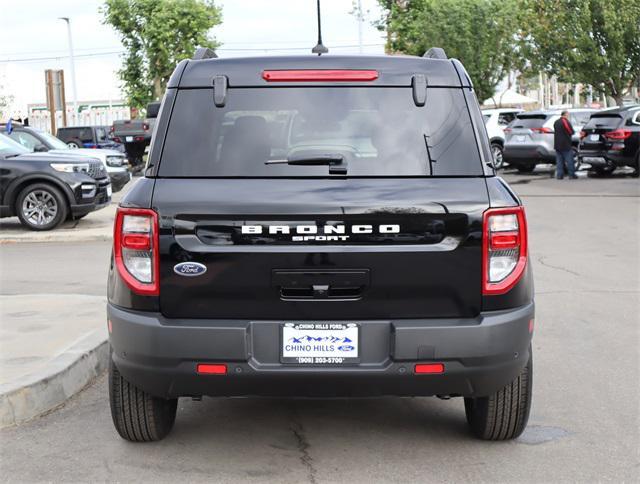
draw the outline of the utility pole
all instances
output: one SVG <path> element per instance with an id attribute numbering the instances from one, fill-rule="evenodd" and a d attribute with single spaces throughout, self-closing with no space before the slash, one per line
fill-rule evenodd
<path id="1" fill-rule="evenodd" d="M 357 17 L 358 21 L 358 39 L 359 53 L 363 55 L 363 26 L 362 28 L 363 20 L 363 16 L 361 0 L 357 0 L 357 5 L 358 13 Z"/>
<path id="2" fill-rule="evenodd" d="M 60 17 L 60 19 L 66 22 L 67 27 L 68 39 L 70 66 L 72 89 L 72 93 L 74 113 L 72 119 L 72 124 L 76 122 L 78 113 L 77 94 L 77 85 L 75 71 L 75 64 L 73 47 L 72 36 L 70 25 L 70 19 L 67 17 Z M 66 111 L 66 106 L 64 108 Z"/>

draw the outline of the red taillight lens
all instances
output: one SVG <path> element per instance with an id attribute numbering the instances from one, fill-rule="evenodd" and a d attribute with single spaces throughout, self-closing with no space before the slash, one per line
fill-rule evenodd
<path id="1" fill-rule="evenodd" d="M 197 370 L 196 370 L 198 374 L 219 375 L 225 375 L 227 372 L 227 368 L 226 364 L 197 364 Z"/>
<path id="2" fill-rule="evenodd" d="M 616 130 L 605 133 L 604 136 L 609 140 L 615 140 L 617 141 L 624 140 L 630 137 L 632 133 L 630 130 L 622 129 L 616 129 Z"/>
<path id="3" fill-rule="evenodd" d="M 375 70 L 264 70 L 261 77 L 268 82 L 316 82 L 335 81 L 348 82 L 373 81 L 378 78 L 378 72 Z"/>
<path id="4" fill-rule="evenodd" d="M 531 131 L 541 133 L 549 134 L 553 133 L 553 130 L 547 127 L 542 127 L 538 128 L 531 128 Z"/>
<path id="5" fill-rule="evenodd" d="M 142 136 L 135 136 L 134 139 L 134 141 L 143 141 L 146 139 Z"/>
<path id="6" fill-rule="evenodd" d="M 528 254 L 526 217 L 524 207 L 501 208 L 490 209 L 485 212 L 483 218 L 483 295 L 494 295 L 506 293 L 520 280 L 526 266 Z"/>
<path id="7" fill-rule="evenodd" d="M 115 137 L 114 136 L 113 141 L 117 143 L 121 143 L 121 139 L 119 137 Z"/>
<path id="8" fill-rule="evenodd" d="M 139 209 L 119 207 L 116 214 L 114 229 L 114 258 L 118 272 L 124 281 L 135 293 L 143 295 L 159 295 L 159 254 L 158 217 L 155 211 L 148 209 Z"/>
<path id="9" fill-rule="evenodd" d="M 503 132 L 507 134 L 511 133 L 512 129 L 513 128 L 506 128 L 502 131 L 505 131 Z"/>
<path id="10" fill-rule="evenodd" d="M 444 373 L 445 368 L 443 363 L 430 363 L 428 364 L 416 364 L 414 368 L 414 374 L 440 374 Z"/>
<path id="11" fill-rule="evenodd" d="M 579 135 L 580 139 L 582 139 L 586 137 L 587 135 L 587 133 L 583 130 L 582 129 Z"/>

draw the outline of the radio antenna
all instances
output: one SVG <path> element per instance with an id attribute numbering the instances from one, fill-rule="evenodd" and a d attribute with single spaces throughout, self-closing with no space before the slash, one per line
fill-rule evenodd
<path id="1" fill-rule="evenodd" d="M 325 54 L 329 51 L 327 47 L 323 45 L 322 39 L 321 26 L 320 0 L 317 0 L 317 14 L 318 36 L 318 41 L 316 46 L 312 49 L 312 53 L 320 55 Z"/>

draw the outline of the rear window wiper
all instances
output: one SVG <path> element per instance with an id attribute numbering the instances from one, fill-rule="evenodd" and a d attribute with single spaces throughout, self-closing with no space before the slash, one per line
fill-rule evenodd
<path id="1" fill-rule="evenodd" d="M 328 165 L 330 174 L 347 174 L 347 164 L 342 154 L 338 154 L 326 153 L 327 154 L 301 155 L 293 155 L 283 159 L 266 160 L 264 164 L 285 164 L 297 166 L 317 166 Z"/>

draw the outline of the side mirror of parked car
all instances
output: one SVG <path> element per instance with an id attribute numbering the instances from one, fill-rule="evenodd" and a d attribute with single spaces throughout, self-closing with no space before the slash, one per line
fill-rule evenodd
<path id="1" fill-rule="evenodd" d="M 159 102 L 152 102 L 147 105 L 147 115 L 146 117 L 151 119 L 153 118 L 157 118 L 159 111 L 161 103 Z"/>

